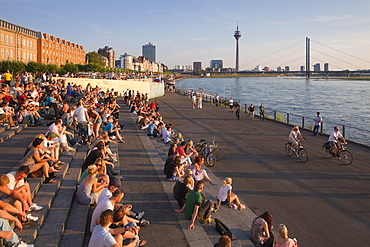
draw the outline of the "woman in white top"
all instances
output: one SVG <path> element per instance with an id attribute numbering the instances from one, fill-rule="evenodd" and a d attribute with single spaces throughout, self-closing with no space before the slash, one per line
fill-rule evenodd
<path id="1" fill-rule="evenodd" d="M 300 137 L 303 140 L 304 139 L 299 130 L 299 127 L 298 126 L 294 126 L 289 135 L 289 139 L 292 143 L 292 147 L 296 153 L 297 146 L 298 148 L 298 142 Z"/>
<path id="2" fill-rule="evenodd" d="M 245 209 L 245 205 L 241 204 L 239 199 L 237 195 L 233 193 L 232 192 L 232 180 L 230 177 L 226 177 L 222 182 L 223 182 L 223 186 L 220 189 L 218 195 L 218 203 L 216 207 L 218 210 L 219 205 L 222 203 L 228 203 L 229 207 L 233 209 L 233 205 L 232 205 L 234 202 L 239 210 Z"/>

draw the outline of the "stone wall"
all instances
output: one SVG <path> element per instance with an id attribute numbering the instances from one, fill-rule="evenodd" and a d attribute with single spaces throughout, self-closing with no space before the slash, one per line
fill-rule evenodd
<path id="1" fill-rule="evenodd" d="M 69 82 L 74 84 L 81 85 L 84 89 L 89 82 L 93 88 L 97 85 L 104 91 L 114 88 L 116 93 L 117 91 L 119 96 L 122 96 L 127 89 L 135 91 L 135 95 L 138 91 L 141 93 L 148 93 L 150 99 L 163 96 L 164 94 L 164 84 L 162 83 L 152 82 L 152 79 L 140 79 L 118 80 L 95 79 L 79 78 L 72 78 L 58 77 L 52 79 L 66 79 L 66 84 Z"/>

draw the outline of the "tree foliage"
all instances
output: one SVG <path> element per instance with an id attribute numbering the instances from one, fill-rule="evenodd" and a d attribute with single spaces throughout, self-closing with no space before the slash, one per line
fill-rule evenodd
<path id="1" fill-rule="evenodd" d="M 27 72 L 36 73 L 44 72 L 45 70 L 45 65 L 35 62 L 32 61 L 28 62 L 26 66 L 26 70 Z"/>
<path id="2" fill-rule="evenodd" d="M 79 70 L 77 65 L 72 63 L 67 63 L 63 66 L 62 67 L 62 72 L 73 74 L 77 73 Z"/>
<path id="3" fill-rule="evenodd" d="M 98 64 L 104 67 L 105 65 L 105 60 L 103 56 L 94 51 L 90 52 L 88 52 L 87 55 L 88 59 L 88 63 L 91 63 Z"/>

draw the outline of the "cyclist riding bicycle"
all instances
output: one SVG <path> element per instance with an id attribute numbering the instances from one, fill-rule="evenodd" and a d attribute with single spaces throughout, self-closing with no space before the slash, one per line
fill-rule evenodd
<path id="1" fill-rule="evenodd" d="M 337 154 L 337 153 L 340 148 L 340 143 L 338 141 L 339 138 L 342 139 L 343 143 L 347 144 L 346 140 L 345 139 L 339 130 L 339 129 L 336 125 L 331 133 L 328 139 L 328 143 L 329 142 L 331 146 L 330 150 L 334 155 Z"/>
<path id="2" fill-rule="evenodd" d="M 292 143 L 292 149 L 297 155 L 297 153 L 299 146 L 299 139 L 300 137 L 303 141 L 304 139 L 302 135 L 299 130 L 299 128 L 298 126 L 294 126 L 289 135 L 289 139 Z"/>

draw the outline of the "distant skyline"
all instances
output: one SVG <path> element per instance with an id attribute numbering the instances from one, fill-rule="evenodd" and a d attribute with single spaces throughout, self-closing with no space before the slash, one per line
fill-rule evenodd
<path id="1" fill-rule="evenodd" d="M 222 59 L 225 67 L 235 68 L 235 40 L 233 36 L 237 23 L 242 34 L 240 41 L 240 70 L 251 70 L 259 64 L 263 67 L 267 66 L 274 70 L 278 67 L 290 66 L 290 70 L 299 70 L 300 66 L 305 65 L 305 37 L 311 37 L 311 65 L 329 62 L 330 70 L 357 69 L 370 69 L 370 0 L 354 0 L 350 2 L 343 0 L 328 0 L 324 1 L 312 0 L 307 2 L 287 0 L 283 1 L 268 0 L 262 2 L 247 0 L 222 1 L 218 0 L 189 0 L 181 1 L 159 0 L 124 1 L 120 0 L 101 1 L 95 0 L 54 1 L 38 0 L 29 1 L 23 0 L 0 0 L 2 8 L 0 19 L 37 31 L 41 31 L 84 46 L 86 52 L 95 51 L 105 46 L 113 47 L 116 53 L 116 58 L 125 53 L 136 56 L 141 56 L 142 45 L 150 43 L 156 45 L 156 61 L 161 62 L 172 68 L 176 65 L 192 65 L 194 61 L 201 61 L 204 67 L 209 66 L 210 60 Z"/>

